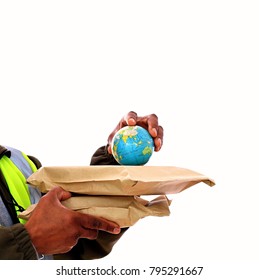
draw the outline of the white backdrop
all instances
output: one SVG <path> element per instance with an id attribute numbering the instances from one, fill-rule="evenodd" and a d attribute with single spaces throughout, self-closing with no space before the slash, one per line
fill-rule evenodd
<path id="1" fill-rule="evenodd" d="M 108 136 L 123 115 L 132 109 L 140 115 L 156 113 L 165 132 L 163 149 L 151 157 L 150 165 L 181 166 L 204 174 L 215 180 L 216 186 L 211 188 L 204 184 L 199 184 L 179 194 L 172 196 L 171 216 L 163 218 L 145 218 L 130 229 L 116 245 L 110 255 L 96 263 L 100 265 L 122 263 L 136 265 L 148 264 L 213 266 L 209 279 L 227 276 L 240 275 L 240 268 L 247 279 L 258 279 L 253 265 L 258 263 L 258 213 L 258 117 L 258 76 L 259 72 L 258 7 L 256 1 L 45 1 L 40 3 L 33 1 L 0 1 L 0 41 L 1 144 L 13 146 L 39 158 L 43 165 L 88 165 L 92 154 L 98 147 L 105 144 Z"/>

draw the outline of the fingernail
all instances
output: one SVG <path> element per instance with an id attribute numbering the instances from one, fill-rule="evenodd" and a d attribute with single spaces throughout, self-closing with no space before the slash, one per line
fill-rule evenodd
<path id="1" fill-rule="evenodd" d="M 129 118 L 128 121 L 128 125 L 134 125 L 136 122 L 134 118 Z"/>
<path id="2" fill-rule="evenodd" d="M 162 141 L 159 137 L 156 141 L 156 151 L 159 151 L 161 149 L 162 143 Z"/>
<path id="3" fill-rule="evenodd" d="M 120 228 L 114 228 L 113 233 L 116 234 L 120 233 Z"/>
<path id="4" fill-rule="evenodd" d="M 155 137 L 157 136 L 157 132 L 156 128 L 152 128 L 152 136 Z"/>

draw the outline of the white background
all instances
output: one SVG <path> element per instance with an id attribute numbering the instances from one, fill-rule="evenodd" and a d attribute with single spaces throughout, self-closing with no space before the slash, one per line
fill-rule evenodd
<path id="1" fill-rule="evenodd" d="M 164 129 L 164 145 L 160 152 L 154 154 L 148 164 L 184 167 L 202 173 L 215 180 L 216 184 L 213 189 L 202 183 L 172 197 L 171 216 L 163 218 L 145 218 L 132 227 L 115 246 L 111 254 L 98 262 L 79 263 L 83 265 L 98 264 L 148 265 L 213 266 L 207 279 L 244 274 L 249 279 L 258 279 L 254 266 L 259 261 L 258 198 L 258 118 L 258 79 L 259 71 L 258 8 L 257 1 L 40 1 L 0 1 L 0 111 L 1 129 L 0 134 L 1 144 L 15 147 L 39 158 L 43 165 L 88 165 L 92 154 L 100 146 L 106 144 L 107 137 L 124 114 L 133 109 L 141 116 L 156 112 Z"/>

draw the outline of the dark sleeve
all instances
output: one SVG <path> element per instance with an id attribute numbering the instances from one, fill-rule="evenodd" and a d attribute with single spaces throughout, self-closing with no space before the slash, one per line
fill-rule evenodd
<path id="1" fill-rule="evenodd" d="M 41 163 L 36 157 L 28 155 L 29 159 L 34 163 L 38 170 L 42 165 Z"/>
<path id="2" fill-rule="evenodd" d="M 122 228 L 120 234 L 116 235 L 117 234 L 112 234 L 102 231 L 100 231 L 96 240 L 80 239 L 78 243 L 71 251 L 66 254 L 61 255 L 57 255 L 53 258 L 58 259 L 70 259 L 74 260 L 79 259 L 83 260 L 96 259 L 103 258 L 111 252 L 113 247 L 117 241 L 121 238 L 128 228 Z M 118 164 L 111 154 L 109 154 L 107 150 L 107 146 L 103 146 L 96 150 L 91 159 L 90 165 L 118 165 Z"/>
<path id="3" fill-rule="evenodd" d="M 107 146 L 103 146 L 96 150 L 91 159 L 90 164 L 91 165 L 119 165 L 115 159 L 114 159 L 113 155 L 109 154 L 107 148 L 109 147 Z"/>
<path id="4" fill-rule="evenodd" d="M 35 250 L 30 240 L 29 234 L 28 233 L 23 225 L 18 223 L 19 224 L 12 225 L 14 226 L 6 227 L 0 226 L 0 259 L 5 260 L 35 260 L 37 259 L 37 255 Z"/>
<path id="5" fill-rule="evenodd" d="M 79 239 L 79 240 L 76 246 L 74 246 L 72 250 L 65 254 L 61 254 L 57 255 L 54 256 L 54 259 L 59 260 L 89 260 L 98 259 L 102 258 L 106 256 L 111 252 L 113 247 L 118 240 L 120 239 L 127 229 L 128 228 L 122 228 L 120 234 L 116 235 L 111 234 L 106 232 L 100 231 L 96 240 L 90 240 L 85 238 Z"/>

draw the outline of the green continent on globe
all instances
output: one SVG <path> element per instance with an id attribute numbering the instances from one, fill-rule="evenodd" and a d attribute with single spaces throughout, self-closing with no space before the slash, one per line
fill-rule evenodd
<path id="1" fill-rule="evenodd" d="M 112 153 L 117 162 L 122 165 L 143 165 L 147 163 L 153 153 L 154 149 L 154 144 L 153 139 L 147 130 L 139 126 L 127 126 L 122 128 L 114 135 L 112 143 Z"/>

